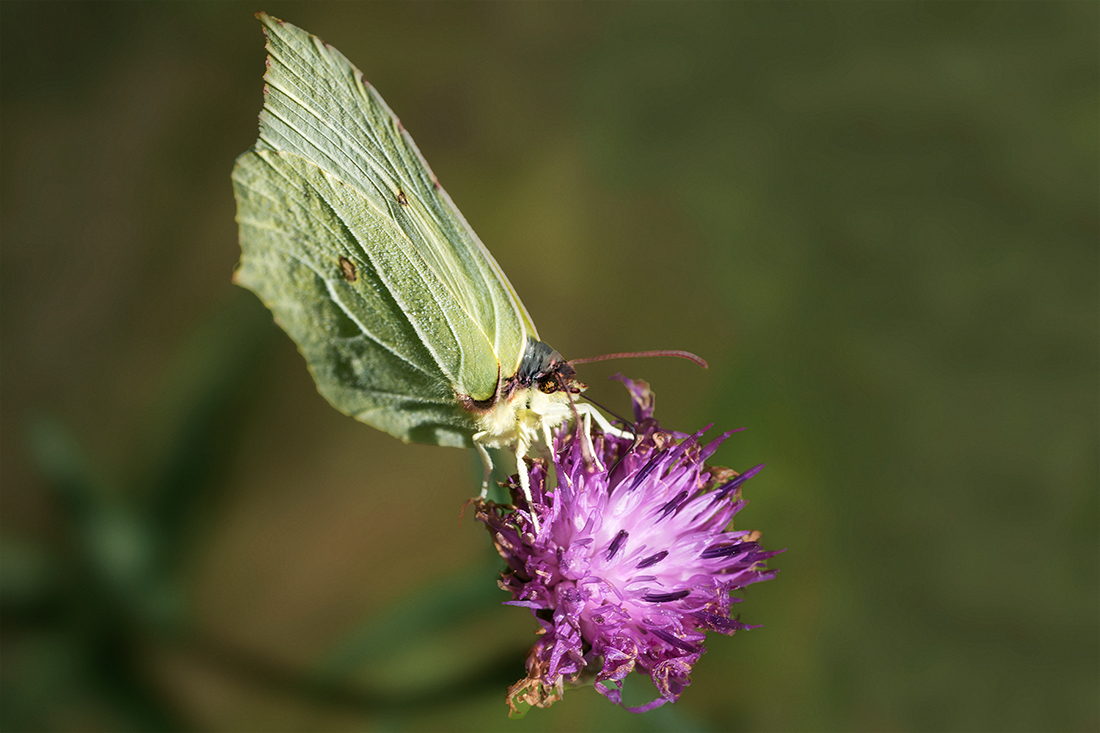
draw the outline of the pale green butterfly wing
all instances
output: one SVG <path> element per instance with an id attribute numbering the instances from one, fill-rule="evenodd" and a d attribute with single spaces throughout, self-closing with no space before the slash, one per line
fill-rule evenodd
<path id="1" fill-rule="evenodd" d="M 461 414 L 455 413 L 455 395 L 434 354 L 415 335 L 414 329 L 374 268 L 370 268 L 361 254 L 362 245 L 345 223 L 344 212 L 356 206 L 358 193 L 301 157 L 272 151 L 262 151 L 243 156 L 234 172 L 244 255 L 235 278 L 259 294 L 306 358 L 321 393 L 338 409 L 406 440 L 466 446 L 469 427 Z M 457 352 L 460 348 L 456 336 L 436 345 L 437 353 Z M 342 277 L 341 255 L 356 269 L 354 283 Z M 370 210 L 363 207 L 362 220 L 369 221 Z M 263 241 L 262 246 L 251 247 L 246 243 Z M 444 326 L 432 330 L 449 335 Z M 371 246 L 380 238 L 376 230 Z"/>
<path id="2" fill-rule="evenodd" d="M 337 51 L 301 29 L 261 14 L 268 38 L 268 64 L 260 136 L 253 150 L 239 158 L 233 174 L 241 233 L 242 258 L 235 278 L 262 298 L 303 352 L 322 394 L 338 409 L 403 439 L 466 446 L 477 425 L 458 399 L 490 400 L 500 380 L 516 374 L 529 337 L 538 338 L 532 322 L 500 268 L 443 191 L 401 124 L 356 69 Z"/>

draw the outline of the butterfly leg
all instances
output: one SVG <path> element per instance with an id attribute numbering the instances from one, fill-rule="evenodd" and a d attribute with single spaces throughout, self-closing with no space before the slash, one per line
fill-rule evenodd
<path id="1" fill-rule="evenodd" d="M 553 439 L 552 431 L 548 421 L 544 421 L 541 425 L 543 444 L 540 448 L 541 450 L 545 451 L 545 457 L 552 463 Z"/>
<path id="2" fill-rule="evenodd" d="M 629 432 L 626 432 L 612 426 L 608 420 L 592 405 L 585 403 L 581 403 L 576 406 L 579 413 L 591 418 L 600 427 L 602 431 L 613 436 L 624 439 L 632 439 L 633 435 Z"/>
<path id="3" fill-rule="evenodd" d="M 478 453 L 481 458 L 485 471 L 483 483 L 480 498 L 484 501 L 486 498 L 490 483 L 490 479 L 493 467 L 492 459 L 486 447 L 477 440 L 477 436 L 475 434 L 473 444 Z"/>
<path id="4" fill-rule="evenodd" d="M 578 411 L 578 415 L 583 414 L 583 439 L 587 440 L 586 444 L 582 442 L 582 447 L 586 460 L 595 466 L 597 470 L 603 471 L 605 469 L 596 452 L 592 435 L 592 418 L 593 410 L 586 410 L 582 411 Z"/>
<path id="5" fill-rule="evenodd" d="M 530 483 L 529 471 L 524 458 L 530 446 L 526 442 L 521 440 L 516 443 L 516 459 L 518 476 L 524 496 L 527 501 L 535 532 L 539 530 L 538 520 L 533 508 L 534 504 Z M 487 434 L 479 432 L 473 436 L 473 444 L 482 460 L 485 470 L 485 476 L 480 497 L 482 500 L 486 499 L 493 465 L 491 457 L 486 447 L 480 441 Z"/>
<path id="6" fill-rule="evenodd" d="M 535 534 L 537 535 L 539 531 L 539 526 L 538 517 L 534 507 L 534 503 L 530 483 L 529 471 L 524 457 L 527 451 L 525 446 L 517 445 L 516 461 L 517 465 L 518 475 L 523 493 L 527 503 Z"/>

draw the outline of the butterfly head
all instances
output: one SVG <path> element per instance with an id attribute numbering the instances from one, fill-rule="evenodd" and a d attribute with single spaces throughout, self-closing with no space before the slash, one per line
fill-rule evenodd
<path id="1" fill-rule="evenodd" d="M 517 388 L 533 388 L 547 395 L 558 393 L 578 394 L 586 390 L 586 385 L 576 379 L 576 372 L 571 363 L 565 360 L 559 352 L 543 342 L 530 338 L 519 368 L 513 379 Z"/>

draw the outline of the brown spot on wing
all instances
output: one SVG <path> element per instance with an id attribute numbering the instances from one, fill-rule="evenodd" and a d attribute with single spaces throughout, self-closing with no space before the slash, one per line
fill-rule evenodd
<path id="1" fill-rule="evenodd" d="M 352 283 L 357 280 L 357 269 L 352 261 L 345 257 L 341 257 L 339 261 L 341 272 L 342 275 L 347 282 Z"/>
<path id="2" fill-rule="evenodd" d="M 408 206 L 408 200 L 404 192 L 399 190 L 396 198 L 400 205 L 404 206 Z"/>

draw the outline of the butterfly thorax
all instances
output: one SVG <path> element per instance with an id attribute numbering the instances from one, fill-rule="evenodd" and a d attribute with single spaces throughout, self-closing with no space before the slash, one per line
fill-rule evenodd
<path id="1" fill-rule="evenodd" d="M 479 413 L 476 418 L 481 431 L 473 438 L 485 446 L 499 448 L 515 446 L 518 454 L 525 454 L 542 433 L 561 425 L 573 414 L 572 396 L 585 390 L 587 386 L 577 380 L 575 370 L 556 350 L 543 342 L 530 339 L 519 367 L 514 375 L 501 380 L 496 395 L 481 405 L 466 403 L 472 412 Z"/>

